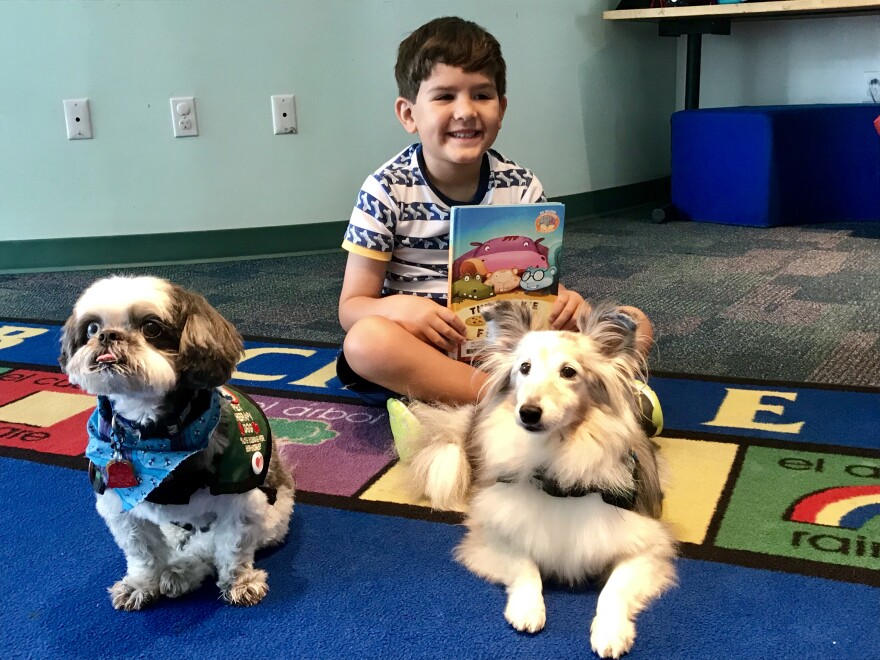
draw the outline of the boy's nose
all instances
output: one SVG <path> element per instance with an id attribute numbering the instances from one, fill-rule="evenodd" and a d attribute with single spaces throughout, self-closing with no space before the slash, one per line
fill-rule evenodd
<path id="1" fill-rule="evenodd" d="M 475 106 L 469 97 L 468 99 L 461 99 L 456 103 L 455 112 L 455 117 L 458 119 L 468 119 L 476 116 Z"/>

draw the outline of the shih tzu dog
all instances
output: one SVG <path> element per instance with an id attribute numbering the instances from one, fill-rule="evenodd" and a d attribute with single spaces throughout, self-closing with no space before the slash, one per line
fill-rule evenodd
<path id="1" fill-rule="evenodd" d="M 88 421 L 90 476 L 97 498 L 97 508 L 126 557 L 128 573 L 109 589 L 115 609 L 139 610 L 160 596 L 177 597 L 196 589 L 208 575 L 215 574 L 224 600 L 235 605 L 255 605 L 268 593 L 267 572 L 254 567 L 255 550 L 281 542 L 287 533 L 294 502 L 294 480 L 274 450 L 269 424 L 258 406 L 242 393 L 225 387 L 244 349 L 240 335 L 202 296 L 158 277 L 113 277 L 95 281 L 80 297 L 62 331 L 60 363 L 70 382 L 98 397 L 97 408 Z"/>

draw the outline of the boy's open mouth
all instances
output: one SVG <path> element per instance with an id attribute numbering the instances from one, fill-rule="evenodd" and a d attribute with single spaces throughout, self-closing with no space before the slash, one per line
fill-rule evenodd
<path id="1" fill-rule="evenodd" d="M 480 131 L 472 130 L 467 131 L 454 131 L 449 133 L 450 137 L 458 139 L 473 139 L 478 137 L 482 134 Z"/>

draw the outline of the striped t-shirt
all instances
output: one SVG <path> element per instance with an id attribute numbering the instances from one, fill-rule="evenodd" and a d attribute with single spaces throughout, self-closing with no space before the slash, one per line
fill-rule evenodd
<path id="1" fill-rule="evenodd" d="M 420 143 L 408 147 L 384 165 L 366 180 L 358 196 L 342 245 L 349 252 L 388 262 L 382 296 L 401 293 L 428 297 L 445 304 L 447 297 L 447 283 L 449 252 L 450 208 L 456 205 L 492 205 L 546 202 L 541 182 L 527 169 L 519 166 L 491 149 L 484 156 L 479 185 L 474 197 L 469 203 L 451 200 L 434 187 L 424 174 L 425 170 Z"/>

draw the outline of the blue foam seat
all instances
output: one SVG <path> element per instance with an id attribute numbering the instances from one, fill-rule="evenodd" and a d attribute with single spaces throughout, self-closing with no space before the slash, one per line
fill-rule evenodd
<path id="1" fill-rule="evenodd" d="M 672 202 L 683 215 L 697 221 L 742 225 L 765 226 L 844 221 L 880 222 L 880 139 L 872 123 L 880 113 L 880 106 L 869 104 L 763 106 L 685 110 L 672 114 Z"/>

